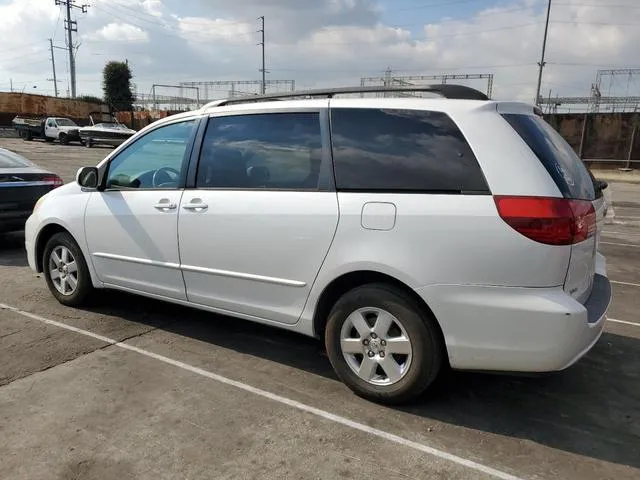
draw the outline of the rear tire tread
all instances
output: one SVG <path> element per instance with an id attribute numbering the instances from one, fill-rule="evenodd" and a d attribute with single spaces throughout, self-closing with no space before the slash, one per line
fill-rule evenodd
<path id="1" fill-rule="evenodd" d="M 434 318 L 417 302 L 403 290 L 392 285 L 381 283 L 362 285 L 347 292 L 337 301 L 330 313 L 325 332 L 325 342 L 328 356 L 339 378 L 358 395 L 373 401 L 386 404 L 401 404 L 417 399 L 436 381 L 446 364 L 446 351 L 441 337 L 441 333 Z M 410 337 L 414 353 L 412 363 L 406 375 L 395 384 L 384 386 L 369 384 L 358 377 L 349 367 L 343 357 L 340 347 L 340 331 L 347 316 L 358 308 L 366 306 L 384 308 L 394 315 L 402 322 Z"/>

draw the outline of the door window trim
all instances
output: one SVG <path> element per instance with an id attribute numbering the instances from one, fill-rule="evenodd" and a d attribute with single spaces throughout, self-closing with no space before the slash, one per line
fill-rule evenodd
<path id="1" fill-rule="evenodd" d="M 335 192 L 335 181 L 330 142 L 329 117 L 329 106 L 321 108 L 316 107 L 304 108 L 263 109 L 250 110 L 246 111 L 238 110 L 218 112 L 211 113 L 203 118 L 197 133 L 197 144 L 193 151 L 190 163 L 185 189 L 189 190 L 210 191 L 228 191 L 307 192 Z M 232 187 L 197 187 L 197 174 L 207 128 L 213 119 L 232 116 L 243 116 L 265 114 L 286 114 L 288 113 L 315 113 L 319 115 L 321 148 L 321 161 L 319 175 L 318 187 L 314 188 L 254 188 Z"/>
<path id="2" fill-rule="evenodd" d="M 147 131 L 128 144 L 121 150 L 107 160 L 98 190 L 102 192 L 119 191 L 169 191 L 184 190 L 186 183 L 189 169 L 197 135 L 203 123 L 203 120 L 207 117 L 199 116 L 182 118 L 169 122 L 161 124 Z M 196 122 L 187 142 L 182 162 L 183 166 L 177 187 L 175 189 L 159 188 L 148 188 L 140 189 L 136 188 L 118 187 L 106 188 L 111 163 L 117 159 L 133 145 L 151 133 L 161 128 L 181 123 L 189 122 L 190 121 Z"/>

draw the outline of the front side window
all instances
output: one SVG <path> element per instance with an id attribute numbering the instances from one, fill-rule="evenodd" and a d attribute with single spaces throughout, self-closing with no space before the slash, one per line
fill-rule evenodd
<path id="1" fill-rule="evenodd" d="M 312 112 L 299 112 L 295 113 L 278 113 L 243 115 L 210 118 L 201 151 L 197 176 L 197 188 L 269 189 L 278 189 L 313 190 L 318 188 L 320 167 L 322 159 L 322 149 L 319 114 Z"/>
<path id="2" fill-rule="evenodd" d="M 489 193 L 488 188 L 480 167 L 467 141 L 452 119 L 444 113 L 432 111 L 388 109 L 333 108 L 331 112 L 331 126 L 333 151 L 337 188 L 344 191 L 454 193 Z"/>
<path id="3" fill-rule="evenodd" d="M 178 187 L 186 167 L 188 156 L 187 148 L 193 135 L 196 124 L 195 119 L 160 127 L 141 137 L 121 152 L 110 162 L 107 173 L 106 188 L 135 189 L 174 189 Z"/>

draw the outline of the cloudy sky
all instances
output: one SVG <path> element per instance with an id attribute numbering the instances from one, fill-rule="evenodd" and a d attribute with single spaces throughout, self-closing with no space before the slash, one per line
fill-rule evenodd
<path id="1" fill-rule="evenodd" d="M 78 94 L 101 95 L 101 68 L 108 60 L 129 60 L 138 92 L 149 93 L 152 83 L 210 80 L 259 80 L 260 52 L 257 16 L 266 16 L 266 60 L 269 79 L 294 79 L 298 88 L 358 84 L 362 76 L 381 76 L 390 67 L 395 75 L 424 75 L 450 73 L 494 73 L 494 98 L 533 100 L 544 25 L 546 0 L 91 0 L 86 14 L 75 8 L 74 15 L 78 22 Z M 553 0 L 545 71 L 542 92 L 570 96 L 587 95 L 598 68 L 640 67 L 640 0 Z M 0 90 L 9 90 L 12 78 L 14 90 L 53 93 L 48 37 L 58 46 L 65 47 L 64 14 L 53 0 L 0 0 Z M 68 62 L 64 50 L 54 50 L 60 91 L 66 95 L 68 84 Z M 640 95 L 640 77 L 633 82 L 618 79 L 613 86 L 614 93 Z M 487 86 L 479 81 L 468 84 L 483 90 Z"/>

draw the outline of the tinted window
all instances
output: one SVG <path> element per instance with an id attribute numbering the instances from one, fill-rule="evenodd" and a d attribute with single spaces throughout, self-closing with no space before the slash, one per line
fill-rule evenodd
<path id="1" fill-rule="evenodd" d="M 8 168 L 31 167 L 35 165 L 25 158 L 21 156 L 7 150 L 0 149 L 0 168 Z"/>
<path id="2" fill-rule="evenodd" d="M 454 122 L 445 113 L 410 110 L 332 109 L 331 114 L 332 138 L 337 187 L 346 190 L 440 192 L 489 192 L 479 166 L 468 144 Z"/>
<path id="3" fill-rule="evenodd" d="M 503 116 L 533 151 L 549 173 L 562 193 L 567 198 L 593 200 L 595 196 L 593 181 L 586 167 L 568 143 L 548 123 L 538 116 L 519 114 L 503 114 Z"/>
<path id="4" fill-rule="evenodd" d="M 240 115 L 210 118 L 202 148 L 197 177 L 197 186 L 205 188 L 264 188 L 287 189 L 318 189 L 322 150 L 319 113 L 274 113 L 270 114 Z"/>
<path id="5" fill-rule="evenodd" d="M 160 127 L 141 137 L 120 153 L 109 164 L 106 188 L 134 188 L 138 189 L 159 188 L 177 188 L 185 166 L 187 155 L 186 150 L 195 127 L 196 121 L 192 120 Z"/>

